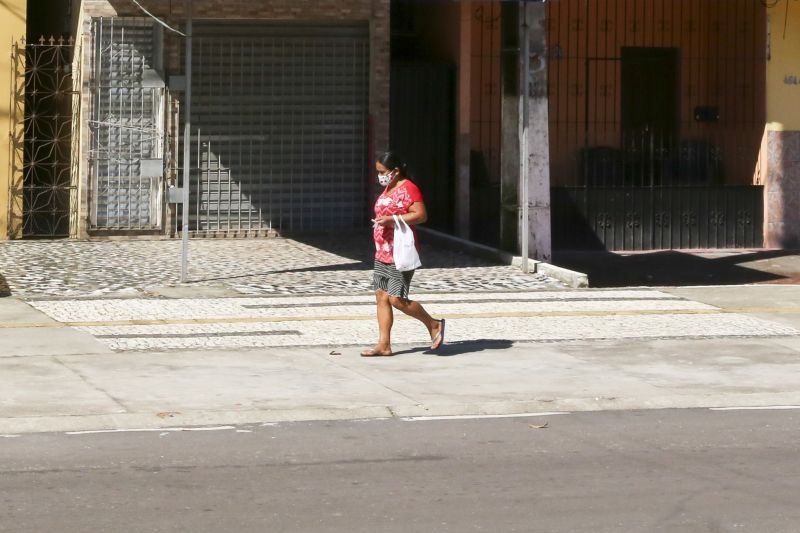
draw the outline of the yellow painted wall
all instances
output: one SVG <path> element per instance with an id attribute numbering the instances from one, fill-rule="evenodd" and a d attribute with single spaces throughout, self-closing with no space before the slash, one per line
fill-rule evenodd
<path id="1" fill-rule="evenodd" d="M 767 66 L 767 115 L 768 129 L 778 131 L 800 131 L 800 3 L 796 0 L 779 0 L 776 4 L 768 10 L 770 34 L 770 56 Z"/>
<path id="2" fill-rule="evenodd" d="M 6 0 L 0 3 L 0 140 L 0 194 L 0 240 L 5 240 L 9 238 L 9 191 L 11 167 L 9 158 L 11 153 L 9 133 L 11 128 L 11 96 L 10 92 L 12 71 L 11 66 L 11 43 L 25 36 L 26 32 L 27 8 L 27 0 Z"/>

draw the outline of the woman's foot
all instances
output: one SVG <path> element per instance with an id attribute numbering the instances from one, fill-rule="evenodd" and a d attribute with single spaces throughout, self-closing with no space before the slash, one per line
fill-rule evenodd
<path id="1" fill-rule="evenodd" d="M 377 344 L 374 348 L 367 350 L 362 351 L 361 354 L 362 357 L 388 357 L 394 355 L 391 350 L 391 348 L 384 347 Z"/>
<path id="2" fill-rule="evenodd" d="M 445 318 L 440 320 L 436 321 L 436 323 L 431 329 L 431 337 L 432 339 L 431 350 L 435 350 L 439 348 L 444 342 L 445 326 Z"/>

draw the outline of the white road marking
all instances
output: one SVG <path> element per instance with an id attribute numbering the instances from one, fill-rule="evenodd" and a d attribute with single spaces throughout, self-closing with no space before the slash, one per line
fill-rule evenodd
<path id="1" fill-rule="evenodd" d="M 145 428 L 123 429 L 97 430 L 66 432 L 67 435 L 82 435 L 89 434 L 112 433 L 137 432 L 168 432 L 201 431 L 215 431 L 236 429 L 234 426 L 218 426 L 216 427 L 207 427 L 185 428 L 178 427 L 176 428 Z"/>
<path id="2" fill-rule="evenodd" d="M 479 419 L 512 418 L 533 417 L 544 416 L 565 415 L 572 414 L 569 412 L 542 412 L 538 413 L 499 414 L 493 415 L 453 415 L 431 416 L 406 417 L 401 418 L 401 420 L 414 422 L 417 421 L 454 420 Z"/>
<path id="3" fill-rule="evenodd" d="M 787 406 L 757 406 L 735 407 L 723 407 L 709 408 L 710 410 L 715 411 L 727 411 L 750 410 L 800 410 L 800 406 L 785 405 Z"/>

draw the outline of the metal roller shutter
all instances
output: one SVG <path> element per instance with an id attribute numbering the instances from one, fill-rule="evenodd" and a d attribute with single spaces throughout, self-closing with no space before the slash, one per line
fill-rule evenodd
<path id="1" fill-rule="evenodd" d="M 367 134 L 369 51 L 367 26 L 341 27 L 254 23 L 206 22 L 196 26 L 193 54 L 192 110 L 193 133 L 192 164 L 195 170 L 191 191 L 191 230 L 202 233 L 233 233 L 269 230 L 309 231 L 358 227 L 364 224 Z"/>

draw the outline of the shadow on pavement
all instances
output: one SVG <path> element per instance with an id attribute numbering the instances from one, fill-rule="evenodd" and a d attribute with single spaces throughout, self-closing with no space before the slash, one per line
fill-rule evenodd
<path id="1" fill-rule="evenodd" d="M 479 352 L 486 350 L 495 350 L 508 349 L 512 347 L 514 342 L 510 340 L 501 339 L 497 340 L 483 339 L 448 342 L 435 351 L 430 350 L 430 348 L 417 348 L 395 352 L 395 355 L 405 355 L 417 353 L 442 357 L 447 357 Z"/>
<path id="2" fill-rule="evenodd" d="M 354 262 L 342 264 L 314 266 L 279 270 L 267 270 L 259 272 L 254 272 L 246 274 L 214 277 L 206 277 L 186 282 L 189 284 L 198 284 L 211 281 L 217 281 L 250 278 L 275 274 L 293 273 L 314 272 L 361 271 L 370 271 L 373 267 L 373 262 Z"/>
<path id="3" fill-rule="evenodd" d="M 374 251 L 374 247 L 371 228 L 331 232 L 315 232 L 283 233 L 282 237 L 301 243 L 341 257 L 349 259 L 355 263 L 370 263 L 370 268 Z"/>
<path id="4" fill-rule="evenodd" d="M 282 237 L 339 257 L 349 262 L 327 265 L 317 265 L 313 264 L 288 269 L 255 271 L 247 274 L 212 277 L 205 277 L 188 282 L 195 283 L 250 278 L 275 274 L 324 272 L 372 271 L 374 264 L 374 247 L 371 231 L 367 229 L 338 232 L 283 234 Z M 500 264 L 474 256 L 452 247 L 448 247 L 425 242 L 424 236 L 421 240 L 421 258 L 425 268 L 462 268 L 466 266 L 486 266 Z"/>
<path id="5" fill-rule="evenodd" d="M 11 290 L 6 279 L 0 273 L 0 297 L 8 297 L 12 295 Z"/>
<path id="6" fill-rule="evenodd" d="M 586 273 L 591 287 L 658 286 L 718 285 L 732 285 L 762 283 L 800 283 L 800 254 L 796 251 L 783 250 L 765 251 L 745 251 L 725 250 L 712 252 L 661 251 L 640 253 L 604 252 L 555 252 L 553 261 L 555 265 Z"/>
<path id="7" fill-rule="evenodd" d="M 339 232 L 284 234 L 283 236 L 303 244 L 352 260 L 351 264 L 339 265 L 327 267 L 311 267 L 302 270 L 312 271 L 317 270 L 350 270 L 359 269 L 372 270 L 374 262 L 374 244 L 370 227 L 365 229 Z M 499 265 L 499 262 L 490 260 L 467 253 L 459 249 L 458 245 L 435 242 L 420 233 L 420 256 L 425 268 L 463 268 L 464 266 Z"/>

